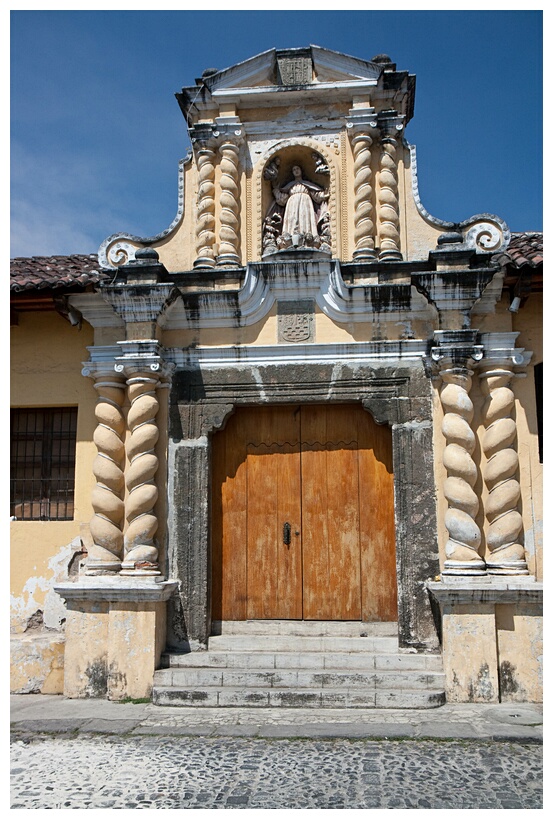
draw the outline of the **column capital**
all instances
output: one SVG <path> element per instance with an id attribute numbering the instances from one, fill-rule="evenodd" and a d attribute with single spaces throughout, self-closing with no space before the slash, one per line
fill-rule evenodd
<path id="1" fill-rule="evenodd" d="M 165 348 L 154 339 L 148 340 L 134 340 L 117 342 L 120 354 L 114 358 L 114 368 L 115 372 L 128 379 L 139 373 L 147 373 L 156 378 L 162 383 L 169 382 L 176 367 L 173 361 L 168 360 Z"/>
<path id="2" fill-rule="evenodd" d="M 221 146 L 226 143 L 230 143 L 238 147 L 243 142 L 245 137 L 243 125 L 238 117 L 232 117 L 216 117 L 214 127 L 213 136 L 216 140 L 216 145 Z"/>
<path id="3" fill-rule="evenodd" d="M 346 119 L 346 126 L 348 135 L 352 140 L 357 136 L 366 135 L 374 139 L 378 134 L 378 122 L 376 112 L 374 108 L 354 109 L 351 108 Z"/>
<path id="4" fill-rule="evenodd" d="M 208 122 L 199 122 L 192 126 L 190 130 L 190 136 L 194 152 L 205 150 L 209 150 L 214 151 L 216 147 L 216 139 L 214 133 L 216 129 L 214 123 Z"/>
<path id="5" fill-rule="evenodd" d="M 405 124 L 405 115 L 400 115 L 395 111 L 390 111 L 388 112 L 379 112 L 377 119 L 378 127 L 380 130 L 382 141 L 389 140 L 396 140 L 400 136 Z"/>
<path id="6" fill-rule="evenodd" d="M 480 362 L 481 377 L 485 376 L 490 368 L 503 367 L 516 372 L 523 372 L 530 362 L 533 352 L 515 346 L 519 332 L 498 332 L 494 333 L 484 333 L 479 336 L 482 344 L 484 355 Z"/>
<path id="7" fill-rule="evenodd" d="M 484 351 L 483 346 L 477 342 L 478 336 L 478 330 L 442 331 L 434 331 L 434 340 L 437 344 L 431 348 L 430 356 L 432 363 L 432 369 L 435 374 L 441 373 L 452 369 L 463 369 L 469 372 L 471 367 L 483 359 Z"/>

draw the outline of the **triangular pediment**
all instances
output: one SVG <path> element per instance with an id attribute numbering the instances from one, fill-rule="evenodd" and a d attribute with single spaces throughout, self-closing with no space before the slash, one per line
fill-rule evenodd
<path id="1" fill-rule="evenodd" d="M 286 77 L 285 68 L 296 67 L 297 84 L 339 83 L 371 80 L 376 82 L 384 66 L 373 62 L 367 61 L 314 45 L 303 48 L 281 50 L 271 49 L 225 69 L 202 76 L 202 80 L 212 93 L 216 91 L 285 85 L 294 85 L 294 81 Z"/>

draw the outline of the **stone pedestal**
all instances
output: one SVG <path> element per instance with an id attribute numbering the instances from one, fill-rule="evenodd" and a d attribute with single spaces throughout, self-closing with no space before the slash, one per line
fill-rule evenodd
<path id="1" fill-rule="evenodd" d="M 429 592 L 439 602 L 442 618 L 442 650 L 448 702 L 507 702 L 512 701 L 541 702 L 543 698 L 542 675 L 542 606 L 543 586 L 530 578 L 502 582 L 492 577 L 473 579 L 462 578 L 426 584 Z"/>
<path id="2" fill-rule="evenodd" d="M 166 626 L 166 602 L 177 587 L 176 581 L 165 581 L 160 578 L 124 579 L 120 577 L 84 577 L 73 583 L 68 582 L 55 587 L 55 591 L 66 600 L 68 610 L 66 632 L 64 696 L 71 698 L 106 697 L 112 700 L 145 698 L 151 695 L 154 670 L 158 667 L 165 642 Z"/>

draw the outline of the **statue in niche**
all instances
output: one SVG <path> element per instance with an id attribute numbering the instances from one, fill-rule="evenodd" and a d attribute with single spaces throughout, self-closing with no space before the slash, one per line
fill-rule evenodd
<path id="1" fill-rule="evenodd" d="M 300 165 L 296 164 L 292 167 L 293 180 L 279 187 L 273 186 L 274 201 L 269 208 L 263 223 L 263 256 L 288 248 L 310 248 L 330 252 L 330 216 L 327 204 L 329 193 L 320 186 L 303 178 L 303 171 Z"/>

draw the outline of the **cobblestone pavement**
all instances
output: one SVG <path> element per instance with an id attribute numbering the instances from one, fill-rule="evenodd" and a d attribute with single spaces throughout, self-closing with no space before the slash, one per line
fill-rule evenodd
<path id="1" fill-rule="evenodd" d="M 228 737 L 104 736 L 82 735 L 76 737 L 39 735 L 11 742 L 11 809 L 169 808 L 278 809 L 354 809 L 373 808 L 396 809 L 538 809 L 542 807 L 542 747 L 535 744 L 481 741 L 304 739 L 259 739 Z"/>

